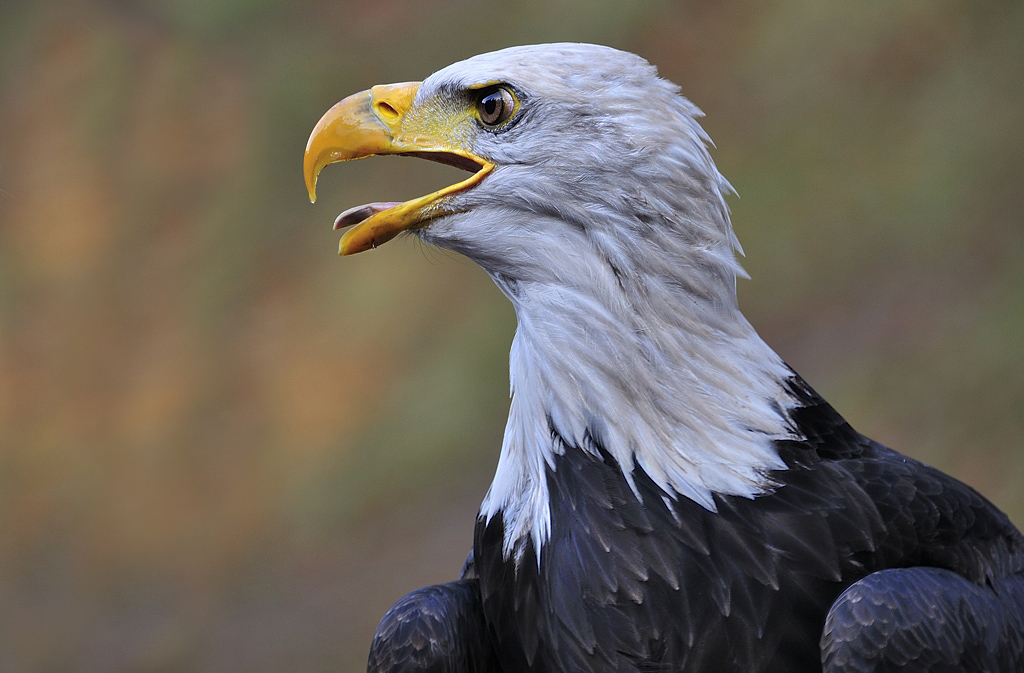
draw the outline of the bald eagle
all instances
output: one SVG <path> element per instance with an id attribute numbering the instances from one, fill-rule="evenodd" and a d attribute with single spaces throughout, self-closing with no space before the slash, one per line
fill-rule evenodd
<path id="1" fill-rule="evenodd" d="M 315 126 L 305 152 L 304 172 L 311 199 L 320 170 L 329 163 L 385 154 L 415 156 L 465 168 L 468 178 L 404 203 L 371 203 L 342 212 L 334 227 L 353 226 L 340 241 L 342 255 L 374 248 L 404 231 L 465 255 L 481 266 L 514 305 L 518 324 L 510 352 L 511 406 L 495 476 L 479 510 L 472 550 L 460 580 L 414 591 L 384 616 L 371 647 L 369 671 L 572 671 L 801 672 L 810 671 L 1024 671 L 1024 539 L 1005 515 L 972 488 L 857 433 L 762 340 L 737 308 L 736 279 L 742 273 L 725 197 L 731 190 L 710 157 L 698 110 L 640 57 L 605 47 L 574 43 L 508 48 L 456 63 L 417 83 L 376 86 L 338 102 Z"/>

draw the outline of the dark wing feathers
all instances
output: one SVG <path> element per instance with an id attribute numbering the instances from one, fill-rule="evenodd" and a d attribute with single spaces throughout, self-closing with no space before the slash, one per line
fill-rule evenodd
<path id="1" fill-rule="evenodd" d="M 999 593 L 973 583 L 954 572 L 938 568 L 916 567 L 904 569 L 888 569 L 874 573 L 851 585 L 837 600 L 828 614 L 821 643 L 824 673 L 872 673 L 884 671 L 918 671 L 958 673 L 963 671 L 1012 672 L 1024 669 L 1024 650 L 1020 647 L 1024 621 L 1024 577 L 1017 575 L 998 582 Z"/>
<path id="2" fill-rule="evenodd" d="M 455 582 L 421 588 L 405 596 L 386 613 L 379 626 L 372 642 L 367 669 L 369 673 L 487 673 L 498 670 L 481 607 L 477 580 L 464 579 Z"/>

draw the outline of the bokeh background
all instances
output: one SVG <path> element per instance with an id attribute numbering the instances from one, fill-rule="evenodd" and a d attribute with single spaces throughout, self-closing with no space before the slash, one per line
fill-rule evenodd
<path id="1" fill-rule="evenodd" d="M 519 43 L 565 40 L 602 42 L 644 55 L 704 110 L 720 167 L 742 196 L 730 202 L 752 280 L 740 283 L 744 310 L 768 341 L 860 430 L 966 480 L 1024 523 L 1024 2 L 900 1 L 541 2 L 254 0 L 3 0 L 0 4 L 0 671 L 239 672 L 362 670 L 375 623 L 393 601 L 416 586 L 455 578 L 470 544 L 474 513 L 494 469 L 507 406 L 506 356 L 515 325 L 511 309 L 485 276 L 467 261 L 406 238 L 355 258 L 337 258 L 333 216 L 353 204 L 414 197 L 453 181 L 453 168 L 393 157 L 330 167 L 321 178 L 319 203 L 308 204 L 299 167 L 306 138 L 317 119 L 335 100 L 376 83 L 412 80 L 473 54 Z"/>

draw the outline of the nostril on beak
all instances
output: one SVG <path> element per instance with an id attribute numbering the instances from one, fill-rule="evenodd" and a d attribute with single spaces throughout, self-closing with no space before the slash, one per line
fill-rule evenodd
<path id="1" fill-rule="evenodd" d="M 389 103 L 387 101 L 379 100 L 374 102 L 374 109 L 377 115 L 384 121 L 390 122 L 396 120 L 400 115 L 398 111 Z"/>

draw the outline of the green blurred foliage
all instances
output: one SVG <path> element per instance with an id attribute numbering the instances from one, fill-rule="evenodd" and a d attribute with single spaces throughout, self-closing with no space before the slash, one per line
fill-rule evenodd
<path id="1" fill-rule="evenodd" d="M 1024 523 L 1024 169 L 1024 4 L 998 1 L 818 2 L 467 2 L 275 0 L 6 1 L 0 5 L 0 669 L 7 671 L 304 671 L 361 668 L 375 622 L 391 602 L 414 586 L 454 578 L 469 546 L 475 510 L 494 467 L 507 408 L 506 353 L 515 326 L 511 310 L 483 274 L 467 261 L 405 239 L 351 259 L 337 259 L 333 216 L 353 203 L 414 197 L 451 180 L 451 168 L 389 157 L 330 168 L 322 178 L 318 205 L 307 204 L 299 167 L 306 136 L 322 112 L 343 96 L 376 83 L 414 80 L 463 57 L 513 44 L 557 40 L 597 41 L 641 53 L 705 110 L 720 166 L 742 196 L 730 202 L 753 280 L 741 284 L 743 306 L 770 343 L 862 431 L 967 480 Z"/>

